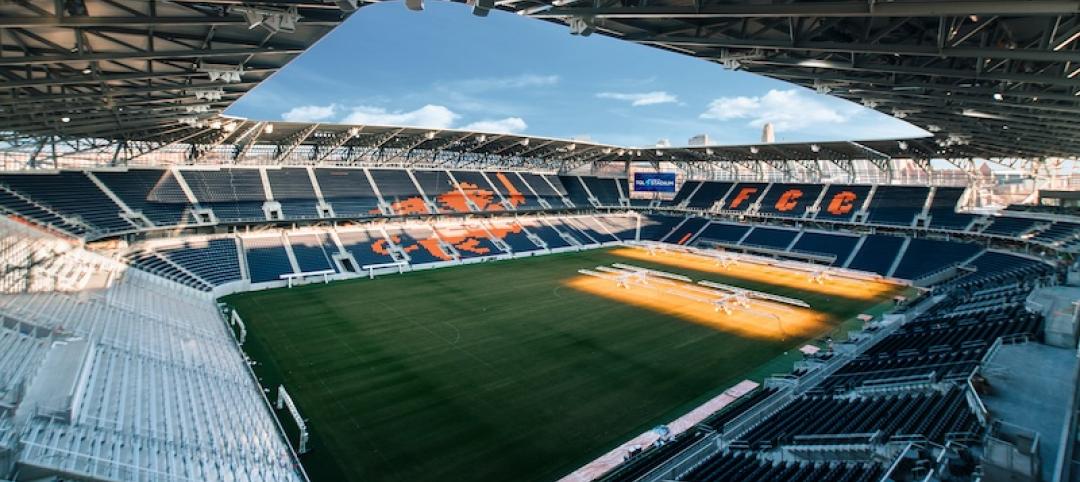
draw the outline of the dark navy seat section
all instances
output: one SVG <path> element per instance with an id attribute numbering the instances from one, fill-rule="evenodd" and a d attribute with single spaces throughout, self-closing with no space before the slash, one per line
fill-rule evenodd
<path id="1" fill-rule="evenodd" d="M 721 210 L 738 211 L 746 211 L 763 196 L 768 184 L 764 183 L 738 183 L 731 190 L 724 202 Z"/>
<path id="2" fill-rule="evenodd" d="M 93 183 L 87 175 L 80 171 L 62 171 L 58 173 L 8 174 L 0 175 L 0 185 L 4 185 L 61 215 L 79 221 L 70 224 L 82 224 L 86 227 L 84 231 L 102 234 L 113 232 L 133 230 L 135 226 L 121 217 L 123 210 Z M 13 210 L 20 204 L 12 203 L 7 207 Z"/>
<path id="3" fill-rule="evenodd" d="M 660 241 L 665 237 L 680 223 L 685 219 L 681 216 L 656 215 L 642 216 L 640 232 L 640 239 L 645 240 Z"/>
<path id="4" fill-rule="evenodd" d="M 516 172 L 508 171 L 495 171 L 485 173 L 497 191 L 519 211 L 540 210 L 544 208 L 539 204 L 538 199 L 528 188 Z"/>
<path id="5" fill-rule="evenodd" d="M 857 252 L 848 268 L 858 270 L 874 272 L 886 276 L 903 244 L 904 238 L 895 236 L 871 234 L 866 236 L 865 241 Z"/>
<path id="6" fill-rule="evenodd" d="M 0 189 L 0 207 L 4 208 L 0 212 L 7 212 L 38 223 L 62 230 L 72 235 L 80 235 L 86 233 L 86 226 L 81 223 L 70 222 L 64 219 L 61 214 L 57 213 L 18 196 Z"/>
<path id="7" fill-rule="evenodd" d="M 675 244 L 687 244 L 699 230 L 700 230 L 709 222 L 707 219 L 699 217 L 689 217 L 682 225 L 675 229 L 665 238 L 662 241 Z"/>
<path id="8" fill-rule="evenodd" d="M 244 238 L 243 243 L 251 282 L 259 282 L 276 281 L 281 279 L 281 275 L 293 273 L 286 249 L 282 243 L 281 237 L 268 237 L 264 238 Z"/>
<path id="9" fill-rule="evenodd" d="M 795 184 L 773 183 L 761 200 L 759 212 L 772 215 L 799 218 L 803 217 L 807 209 L 812 206 L 823 188 L 821 184 Z"/>
<path id="10" fill-rule="evenodd" d="M 316 178 L 325 201 L 330 204 L 336 216 L 358 218 L 379 216 L 379 201 L 363 169 L 344 169 L 320 168 L 315 170 Z"/>
<path id="11" fill-rule="evenodd" d="M 394 259 L 388 252 L 384 238 L 380 234 L 373 231 L 339 231 L 338 236 L 346 252 L 352 255 L 361 268 L 368 265 L 392 263 Z"/>
<path id="12" fill-rule="evenodd" d="M 186 220 L 186 212 L 189 207 L 188 201 L 175 179 L 168 170 L 152 169 L 130 169 L 126 171 L 95 171 L 94 175 L 131 209 L 142 214 L 156 225 L 169 226 L 177 225 Z M 168 195 L 170 185 L 173 191 L 172 195 Z M 157 194 L 156 200 L 151 199 L 153 193 Z M 167 198 L 168 202 L 161 202 L 161 198 Z"/>
<path id="13" fill-rule="evenodd" d="M 312 272 L 330 270 L 336 270 L 331 255 L 336 249 L 325 234 L 289 235 L 289 241 L 298 266 L 301 272 Z"/>
<path id="14" fill-rule="evenodd" d="M 868 221 L 872 223 L 909 226 L 914 222 L 916 216 L 921 213 L 930 191 L 929 187 L 905 186 L 878 186 L 870 205 Z"/>
<path id="15" fill-rule="evenodd" d="M 516 253 L 534 251 L 542 249 L 534 243 L 526 234 L 523 226 L 517 222 L 509 225 L 499 224 L 493 224 L 491 231 L 496 236 L 502 235 L 501 239 Z"/>
<path id="16" fill-rule="evenodd" d="M 266 169 L 267 176 L 274 199 L 280 203 L 283 216 L 288 219 L 308 219 L 319 218 L 317 196 L 311 184 L 307 169 L 301 168 L 283 168 L 281 169 Z"/>
<path id="17" fill-rule="evenodd" d="M 732 186 L 732 183 L 707 181 L 702 184 L 690 199 L 687 205 L 688 208 L 705 209 L 711 209 L 716 202 L 720 201 Z"/>
<path id="18" fill-rule="evenodd" d="M 712 222 L 701 234 L 698 239 L 705 239 L 732 244 L 738 243 L 742 238 L 751 228 L 751 226 L 738 224 L 733 224 L 718 222 Z"/>
<path id="19" fill-rule="evenodd" d="M 589 218 L 594 220 L 617 238 L 624 241 L 631 240 L 636 240 L 638 223 L 637 217 L 626 216 L 602 217 L 597 217 Z M 647 221 L 643 218 L 642 222 L 643 224 Z"/>
<path id="20" fill-rule="evenodd" d="M 556 230 L 541 221 L 529 221 L 523 222 L 523 226 L 546 243 L 549 249 L 563 248 L 571 246 L 559 234 Z"/>
<path id="21" fill-rule="evenodd" d="M 553 186 L 555 194 L 561 198 L 556 205 L 556 201 L 550 201 L 553 207 L 560 206 L 569 207 L 571 206 L 561 199 L 565 199 L 569 200 L 567 189 L 564 185 L 560 176 L 548 174 L 544 174 L 542 177 L 547 180 L 552 188 Z"/>
<path id="22" fill-rule="evenodd" d="M 1034 228 L 1039 222 L 1038 220 L 1014 217 L 1002 216 L 993 218 L 992 223 L 981 232 L 988 234 L 992 234 L 1004 236 L 1018 236 L 1027 232 Z"/>
<path id="23" fill-rule="evenodd" d="M 533 192 L 541 199 L 554 209 L 565 207 L 561 199 L 562 194 L 554 188 L 545 180 L 544 176 L 536 174 L 524 172 L 517 173 L 525 183 L 527 187 L 532 189 L 526 192 Z"/>
<path id="24" fill-rule="evenodd" d="M 835 266 L 842 266 L 850 256 L 858 242 L 860 237 L 835 234 L 812 232 L 804 232 L 790 251 L 821 255 L 834 255 L 836 258 L 832 265 Z"/>
<path id="25" fill-rule="evenodd" d="M 432 203 L 443 213 L 456 212 L 470 212 L 466 207 L 454 202 L 449 201 L 450 198 L 460 198 L 460 193 L 454 185 L 450 176 L 446 171 L 440 170 L 417 170 L 413 169 L 413 175 L 423 192 Z"/>
<path id="26" fill-rule="evenodd" d="M 585 232 L 580 226 L 565 219 L 549 219 L 552 226 L 559 231 L 568 235 L 583 245 L 590 245 L 599 243 L 604 241 L 592 237 Z"/>
<path id="27" fill-rule="evenodd" d="M 502 204 L 502 200 L 483 173 L 478 171 L 451 171 L 451 173 L 458 184 L 462 192 L 471 199 L 476 208 L 481 211 L 496 212 L 507 210 Z"/>
<path id="28" fill-rule="evenodd" d="M 618 180 L 614 178 L 603 178 L 591 176 L 580 176 L 585 183 L 589 190 L 602 206 L 620 206 L 620 200 L 619 189 L 616 184 Z"/>
<path id="29" fill-rule="evenodd" d="M 756 246 L 783 250 L 787 248 L 798 234 L 798 231 L 792 230 L 762 227 L 758 226 L 753 229 L 740 244 L 747 246 Z"/>
<path id="30" fill-rule="evenodd" d="M 982 248 L 976 244 L 959 242 L 912 238 L 893 276 L 904 279 L 916 279 L 947 267 L 958 264 L 977 254 Z"/>
<path id="31" fill-rule="evenodd" d="M 216 286 L 242 278 L 236 242 L 232 238 L 203 241 L 188 241 L 176 246 L 158 247 L 156 250 L 167 258 L 191 272 Z"/>
<path id="32" fill-rule="evenodd" d="M 390 205 L 392 211 L 397 215 L 426 214 L 430 213 L 424 202 L 423 198 L 410 177 L 408 172 L 402 169 L 368 169 L 369 173 L 384 201 Z"/>
<path id="33" fill-rule="evenodd" d="M 976 216 L 964 213 L 957 213 L 956 208 L 965 190 L 963 187 L 937 187 L 929 209 L 930 219 L 930 227 L 939 229 L 964 230 L 975 220 Z"/>
<path id="34" fill-rule="evenodd" d="M 568 198 L 574 203 L 577 208 L 592 208 L 593 206 L 589 200 L 589 195 L 582 184 L 580 176 L 558 176 L 567 191 Z"/>
<path id="35" fill-rule="evenodd" d="M 871 189 L 870 185 L 830 185 L 822 199 L 815 219 L 841 221 L 850 222 L 863 205 Z"/>
<path id="36" fill-rule="evenodd" d="M 701 185 L 702 181 L 696 181 L 688 180 L 682 184 L 679 190 L 671 200 L 665 200 L 660 203 L 660 207 L 675 207 L 679 205 L 691 195 Z"/>
<path id="37" fill-rule="evenodd" d="M 257 169 L 222 169 L 220 170 L 185 170 L 180 173 L 200 205 L 212 209 L 218 220 L 229 221 L 261 221 L 267 218 L 262 206 L 266 199 L 260 174 Z"/>
<path id="38" fill-rule="evenodd" d="M 247 169 L 235 168 L 233 169 L 207 170 L 182 170 L 181 174 L 195 198 L 201 204 L 251 201 L 264 202 L 266 198 L 259 169 Z"/>
<path id="39" fill-rule="evenodd" d="M 1054 222 L 1051 226 L 1035 235 L 1032 239 L 1047 243 L 1066 243 L 1080 239 L 1080 224 L 1067 222 Z"/>

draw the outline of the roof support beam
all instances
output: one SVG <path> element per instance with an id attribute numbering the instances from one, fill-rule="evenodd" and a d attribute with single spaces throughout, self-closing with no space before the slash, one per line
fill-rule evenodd
<path id="1" fill-rule="evenodd" d="M 610 18 L 620 19 L 681 18 L 688 19 L 758 17 L 900 17 L 917 16 L 928 17 L 982 15 L 1059 15 L 1080 13 L 1080 2 L 1071 0 L 1030 0 L 1024 2 L 1004 0 L 958 1 L 941 0 L 936 1 L 884 2 L 850 2 L 832 1 L 792 3 L 753 3 L 696 5 L 692 6 L 644 6 L 591 8 L 569 7 L 556 7 L 530 15 L 537 18 L 553 18 L 587 16 L 599 19 Z"/>

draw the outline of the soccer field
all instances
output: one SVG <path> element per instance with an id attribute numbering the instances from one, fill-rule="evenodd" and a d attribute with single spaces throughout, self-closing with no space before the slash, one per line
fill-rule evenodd
<path id="1" fill-rule="evenodd" d="M 233 295 L 223 300 L 238 310 L 249 330 L 245 351 L 258 363 L 254 368 L 267 388 L 283 382 L 311 427 L 313 450 L 301 459 L 315 481 L 555 480 L 637 434 L 675 418 L 741 380 L 789 370 L 797 356 L 793 349 L 816 337 L 847 330 L 858 312 L 883 312 L 902 288 L 892 287 L 871 297 L 822 292 L 807 282 L 805 287 L 728 275 L 687 264 L 665 264 L 627 255 L 627 247 L 486 263 L 329 284 Z M 578 269 L 623 262 L 805 300 L 826 320 L 811 333 L 782 337 L 759 336 L 691 320 L 667 311 L 574 287 Z M 687 300 L 672 299 L 672 305 L 687 304 Z"/>

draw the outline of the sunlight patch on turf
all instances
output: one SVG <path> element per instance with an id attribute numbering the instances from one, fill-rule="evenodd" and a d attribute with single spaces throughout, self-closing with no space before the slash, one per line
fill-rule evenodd
<path id="1" fill-rule="evenodd" d="M 809 273 L 787 270 L 782 268 L 740 261 L 725 267 L 713 259 L 688 253 L 669 252 L 652 254 L 645 250 L 634 248 L 624 247 L 611 250 L 611 254 L 630 259 L 647 261 L 705 273 L 717 273 L 728 277 L 811 292 L 857 300 L 873 300 L 881 298 L 897 289 L 897 285 L 881 281 L 868 281 L 837 277 L 832 277 L 821 283 L 812 282 Z"/>
<path id="2" fill-rule="evenodd" d="M 827 317 L 821 313 L 806 309 L 780 306 L 768 307 L 764 304 L 756 304 L 753 311 L 735 310 L 730 314 L 715 310 L 711 304 L 679 298 L 663 289 L 632 284 L 627 287 L 621 287 L 611 280 L 580 275 L 566 280 L 564 284 L 573 289 L 611 300 L 660 313 L 743 337 L 770 340 L 802 339 L 815 336 L 830 328 Z"/>

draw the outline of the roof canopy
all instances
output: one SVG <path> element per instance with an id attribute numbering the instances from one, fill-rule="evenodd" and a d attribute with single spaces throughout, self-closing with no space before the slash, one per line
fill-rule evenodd
<path id="1" fill-rule="evenodd" d="M 1080 0 L 916 0 L 751 1 L 629 0 L 589 2 L 574 0 L 470 0 L 474 8 L 488 6 L 567 25 L 570 33 L 606 35 L 702 58 L 722 65 L 785 80 L 854 101 L 908 121 L 935 134 L 933 142 L 918 142 L 913 156 L 953 158 L 1011 158 L 1076 157 L 1080 149 Z M 22 137 L 217 144 L 237 134 L 216 132 L 225 121 L 216 114 L 303 51 L 357 8 L 356 0 L 337 0 L 333 3 L 299 0 L 161 0 L 21 0 L 0 5 L 0 129 L 8 141 Z M 700 158 L 749 151 L 749 146 L 660 150 Z M 484 135 L 487 148 L 500 149 L 526 138 L 518 136 Z M 632 152 L 634 158 L 649 160 L 645 150 L 594 145 L 595 151 Z M 754 154 L 800 153 L 796 147 L 777 145 Z M 822 143 L 815 148 L 833 150 L 860 149 L 845 143 Z M 428 130 L 390 127 L 406 138 Z M 421 0 L 406 0 L 408 7 L 419 8 Z M 275 123 L 285 135 L 291 124 Z M 383 128 L 363 127 L 363 136 Z M 428 144 L 449 140 L 438 134 Z"/>

